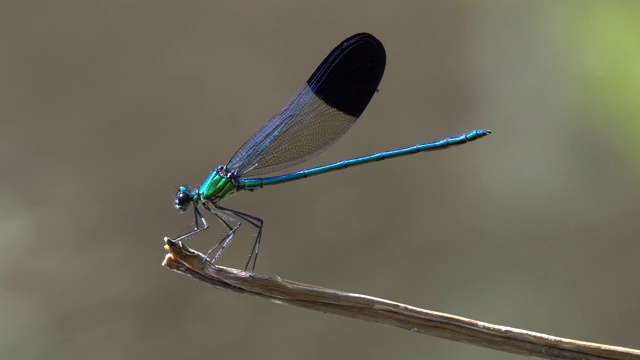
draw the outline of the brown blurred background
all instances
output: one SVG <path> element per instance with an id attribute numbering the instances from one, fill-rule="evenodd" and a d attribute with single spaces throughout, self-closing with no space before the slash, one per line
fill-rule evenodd
<path id="1" fill-rule="evenodd" d="M 639 348 L 640 164 L 640 3 L 636 2 L 474 1 L 324 2 L 208 2 L 126 1 L 15 1 L 0 3 L 0 242 L 0 350 L 5 359 L 201 359 L 205 358 L 290 359 L 364 358 L 377 359 L 513 359 L 519 357 L 424 336 L 393 328 L 284 306 L 216 290 L 162 268 L 164 236 L 175 236 L 191 229 L 191 214 L 180 215 L 172 205 L 176 185 L 198 185 L 213 167 L 224 163 L 247 138 L 283 106 L 333 47 L 355 32 L 370 31 L 386 45 L 388 64 L 379 91 L 360 120 L 340 142 L 304 167 L 435 140 L 478 128 L 492 129 L 491 137 L 457 148 L 378 163 L 234 196 L 225 205 L 262 217 L 267 222 L 256 272 L 383 298 L 497 324 L 581 340 Z M 245 225 L 221 261 L 222 266 L 243 267 L 253 234 Z M 219 226 L 186 243 L 204 252 L 225 233 Z"/>

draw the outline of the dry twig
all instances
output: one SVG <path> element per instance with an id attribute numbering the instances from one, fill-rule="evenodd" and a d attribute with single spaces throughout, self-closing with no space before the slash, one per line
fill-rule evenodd
<path id="1" fill-rule="evenodd" d="M 216 288 L 259 297 L 276 302 L 363 320 L 394 326 L 415 332 L 506 352 L 549 359 L 640 359 L 640 350 L 619 347 L 560 338 L 524 330 L 491 324 L 442 313 L 422 309 L 374 297 L 344 292 L 257 274 L 250 274 L 239 270 L 216 266 L 204 261 L 204 256 L 179 243 L 175 243 L 169 239 L 165 239 L 168 254 L 163 262 L 163 266 L 202 281 Z"/>

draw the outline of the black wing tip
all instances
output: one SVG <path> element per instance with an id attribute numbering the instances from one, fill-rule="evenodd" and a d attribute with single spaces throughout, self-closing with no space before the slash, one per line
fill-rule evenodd
<path id="1" fill-rule="evenodd" d="M 343 43 L 347 43 L 352 42 L 357 40 L 360 41 L 370 41 L 374 43 L 378 46 L 384 49 L 384 47 L 380 41 L 380 40 L 370 33 L 365 32 L 361 32 L 350 36 L 341 42 Z"/>
<path id="2" fill-rule="evenodd" d="M 326 103 L 336 109 L 351 116 L 359 117 L 365 109 L 377 89 L 383 75 L 386 63 L 386 54 L 383 44 L 374 36 L 365 32 L 352 35 L 336 46 L 322 62 L 307 81 L 308 85 L 316 95 Z"/>

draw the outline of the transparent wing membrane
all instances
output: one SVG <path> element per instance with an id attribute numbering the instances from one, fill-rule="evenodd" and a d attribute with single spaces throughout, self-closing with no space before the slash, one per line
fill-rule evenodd
<path id="1" fill-rule="evenodd" d="M 369 34 L 357 34 L 340 43 L 323 61 L 307 81 L 281 111 L 248 139 L 238 150 L 226 166 L 240 176 L 266 174 L 285 169 L 305 161 L 319 154 L 335 143 L 355 122 L 365 109 L 376 90 L 383 75 L 386 59 L 384 48 L 376 38 Z"/>

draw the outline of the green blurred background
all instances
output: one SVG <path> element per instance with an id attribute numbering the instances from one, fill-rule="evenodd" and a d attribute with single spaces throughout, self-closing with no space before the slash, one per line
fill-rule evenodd
<path id="1" fill-rule="evenodd" d="M 385 44 L 388 60 L 385 76 L 367 111 L 346 136 L 308 166 L 439 139 L 477 128 L 492 129 L 491 137 L 453 149 L 383 162 L 235 196 L 224 204 L 264 218 L 266 225 L 257 272 L 382 298 L 492 323 L 581 340 L 640 348 L 640 283 L 638 279 L 640 244 L 640 2 L 528 1 L 271 2 L 65 1 L 15 1 L 0 3 L 0 227 L 0 350 L 5 359 L 180 359 L 225 358 L 513 359 L 520 357 L 433 338 L 393 328 L 285 306 L 213 289 L 163 268 L 163 238 L 188 231 L 193 219 L 172 208 L 175 186 L 199 184 L 213 167 L 224 163 L 247 138 L 283 106 L 333 47 L 355 32 L 370 31 Z M 253 238 L 249 227 L 244 227 L 220 263 L 242 268 Z M 225 233 L 220 226 L 186 243 L 203 252 Z"/>

